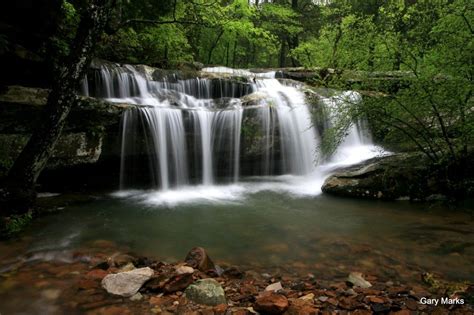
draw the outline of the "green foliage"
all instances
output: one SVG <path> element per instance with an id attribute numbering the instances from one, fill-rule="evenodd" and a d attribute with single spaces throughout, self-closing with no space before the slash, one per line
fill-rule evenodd
<path id="1" fill-rule="evenodd" d="M 31 211 L 27 213 L 18 215 L 13 215 L 9 217 L 0 219 L 3 221 L 0 230 L 0 236 L 2 237 L 9 238 L 17 234 L 23 230 L 30 224 L 33 218 Z"/>
<path id="2" fill-rule="evenodd" d="M 58 26 L 58 30 L 55 36 L 50 39 L 50 44 L 52 47 L 52 51 L 56 52 L 57 55 L 56 58 L 59 59 L 63 58 L 69 54 L 70 47 L 73 39 L 75 37 L 76 29 L 79 23 L 80 17 L 74 6 L 66 0 L 64 0 L 62 4 L 61 11 L 61 22 Z"/>

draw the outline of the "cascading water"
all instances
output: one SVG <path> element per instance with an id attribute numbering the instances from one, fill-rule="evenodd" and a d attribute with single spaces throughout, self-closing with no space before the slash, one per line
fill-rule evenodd
<path id="1" fill-rule="evenodd" d="M 104 65 L 83 83 L 83 92 L 92 96 L 105 98 L 110 101 L 139 105 L 125 112 L 122 119 L 122 151 L 120 185 L 122 190 L 140 187 L 156 187 L 163 193 L 167 191 L 186 190 L 189 185 L 201 185 L 208 187 L 222 183 L 238 183 L 241 178 L 247 176 L 270 176 L 278 182 L 277 189 L 284 189 L 281 179 L 309 178 L 317 181 L 311 185 L 319 185 L 327 174 L 321 172 L 322 167 L 315 164 L 320 137 L 314 125 L 310 109 L 301 90 L 291 84 L 287 84 L 275 78 L 275 72 L 258 73 L 221 67 L 202 69 L 200 78 L 181 78 L 175 74 L 158 76 L 146 69 L 129 66 Z M 352 124 L 345 139 L 327 165 L 344 165 L 375 156 L 370 140 L 359 124 Z M 344 103 L 360 101 L 360 94 L 353 92 L 344 92 L 337 97 L 321 98 L 321 104 L 330 110 Z M 320 192 L 320 187 L 311 186 L 305 183 L 305 191 Z M 337 117 L 330 115 L 325 119 L 327 125 L 333 124 Z M 287 186 L 296 189 L 295 182 L 289 182 Z M 265 189 L 271 186 L 264 185 L 254 189 Z"/>

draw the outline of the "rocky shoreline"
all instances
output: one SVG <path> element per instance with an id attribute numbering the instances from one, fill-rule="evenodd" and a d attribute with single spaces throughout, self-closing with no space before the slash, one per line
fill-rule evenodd
<path id="1" fill-rule="evenodd" d="M 0 300 L 5 301 L 0 309 L 7 314 L 21 312 L 18 308 L 23 293 L 31 299 L 30 311 L 55 314 L 236 314 L 399 314 L 472 314 L 474 286 L 466 284 L 450 284 L 437 280 L 431 274 L 422 274 L 424 286 L 407 285 L 394 281 L 386 281 L 371 275 L 364 275 L 355 271 L 350 273 L 346 279 L 331 281 L 318 279 L 312 274 L 301 276 L 289 273 L 271 274 L 267 272 L 240 269 L 236 266 L 221 267 L 214 263 L 203 248 L 197 247 L 192 249 L 182 262 L 166 263 L 145 257 L 112 251 L 114 244 L 104 240 L 95 242 L 95 246 L 101 249 L 92 253 L 75 252 L 71 261 L 45 260 L 27 263 L 19 263 L 0 272 Z M 447 298 L 462 304 L 433 305 L 419 303 L 424 297 L 431 300 Z M 30 296 L 36 296 L 36 301 Z"/>

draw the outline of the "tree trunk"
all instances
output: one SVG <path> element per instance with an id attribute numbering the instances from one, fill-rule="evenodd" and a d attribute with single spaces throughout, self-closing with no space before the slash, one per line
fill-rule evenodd
<path id="1" fill-rule="evenodd" d="M 70 54 L 60 67 L 54 77 L 52 86 L 43 115 L 42 123 L 33 133 L 28 142 L 10 170 L 7 179 L 5 188 L 0 191 L 0 214 L 23 212 L 27 211 L 34 203 L 36 197 L 35 186 L 38 177 L 52 154 L 55 145 L 62 131 L 69 113 L 76 103 L 78 88 L 90 62 L 93 50 L 109 18 L 111 9 L 110 0 L 91 0 L 81 17 L 80 21 Z"/>
<path id="2" fill-rule="evenodd" d="M 291 36 L 291 37 L 288 41 L 289 50 L 291 51 L 299 46 L 299 38 L 298 34 L 295 34 Z M 298 0 L 292 0 L 291 2 L 291 6 L 294 11 L 296 12 L 300 11 L 298 9 Z M 295 67 L 300 66 L 300 64 L 297 59 L 295 59 L 292 55 L 291 58 L 292 66 Z"/>
<path id="3" fill-rule="evenodd" d="M 280 68 L 284 68 L 286 65 L 286 57 L 285 46 L 285 42 L 283 39 L 281 42 L 280 52 L 279 61 L 279 66 Z"/>

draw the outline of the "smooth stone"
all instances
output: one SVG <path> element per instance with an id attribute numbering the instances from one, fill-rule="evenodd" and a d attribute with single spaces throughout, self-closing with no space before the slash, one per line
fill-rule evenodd
<path id="1" fill-rule="evenodd" d="M 319 299 L 318 300 L 322 302 L 326 302 L 329 298 L 326 296 L 321 296 L 317 298 Z"/>
<path id="2" fill-rule="evenodd" d="M 131 297 L 130 298 L 131 301 L 138 301 L 142 300 L 143 296 L 142 294 L 138 292 L 138 293 L 135 294 Z"/>
<path id="3" fill-rule="evenodd" d="M 179 274 L 190 274 L 194 273 L 194 268 L 187 266 L 180 266 L 176 268 L 176 273 Z"/>
<path id="4" fill-rule="evenodd" d="M 348 277 L 347 280 L 349 282 L 353 284 L 353 286 L 363 288 L 369 288 L 372 286 L 370 282 L 369 282 L 363 278 L 361 273 L 357 272 L 351 272 Z"/>
<path id="5" fill-rule="evenodd" d="M 271 284 L 266 287 L 265 290 L 266 291 L 271 291 L 275 292 L 283 289 L 283 288 L 281 284 L 281 282 L 277 282 L 272 284 Z"/>
<path id="6" fill-rule="evenodd" d="M 143 268 L 135 269 L 133 270 L 114 274 L 110 274 L 103 278 L 101 283 L 103 288 L 109 293 L 126 297 L 130 297 L 137 293 L 141 286 L 153 276 L 154 272 L 152 268 L 147 267 Z"/>
<path id="7" fill-rule="evenodd" d="M 45 298 L 49 300 L 54 300 L 58 298 L 60 296 L 61 290 L 57 289 L 47 289 L 43 291 L 42 291 L 41 295 Z"/>
<path id="8" fill-rule="evenodd" d="M 136 269 L 136 268 L 133 263 L 130 262 L 128 263 L 119 269 L 119 272 L 123 272 L 130 271 Z"/>
<path id="9" fill-rule="evenodd" d="M 306 295 L 299 298 L 300 300 L 309 301 L 313 301 L 315 296 L 313 293 L 310 293 Z"/>
<path id="10" fill-rule="evenodd" d="M 224 290 L 220 284 L 216 280 L 212 279 L 202 279 L 196 281 L 192 284 L 187 287 L 185 291 L 186 297 L 190 300 L 194 301 L 195 303 L 214 306 L 221 304 L 226 304 L 226 299 Z"/>

